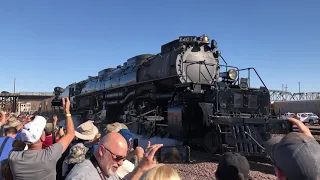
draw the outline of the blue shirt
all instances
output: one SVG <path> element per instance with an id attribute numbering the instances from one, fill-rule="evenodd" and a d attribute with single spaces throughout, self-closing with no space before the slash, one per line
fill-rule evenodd
<path id="1" fill-rule="evenodd" d="M 90 149 L 92 153 L 96 151 L 98 149 L 99 145 L 97 142 L 96 144 L 91 147 Z"/>
<path id="2" fill-rule="evenodd" d="M 9 154 L 12 149 L 12 144 L 15 139 L 11 138 L 13 137 L 8 137 L 8 139 L 3 149 L 2 153 L 0 157 L 0 161 L 1 161 L 8 158 Z M 1 147 L 3 143 L 6 138 L 6 136 L 2 136 L 4 137 L 0 137 L 0 147 Z"/>
<path id="3" fill-rule="evenodd" d="M 17 132 L 15 139 L 17 140 L 21 140 L 21 132 Z"/>

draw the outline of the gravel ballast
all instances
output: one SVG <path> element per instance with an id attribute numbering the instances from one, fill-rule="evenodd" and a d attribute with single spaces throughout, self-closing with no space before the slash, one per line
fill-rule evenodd
<path id="1" fill-rule="evenodd" d="M 192 162 L 187 164 L 170 164 L 170 167 L 171 166 L 177 170 L 182 179 L 187 180 L 214 180 L 214 174 L 216 170 L 218 165 L 218 161 L 219 157 L 217 156 L 210 155 L 209 153 L 205 153 L 197 151 L 192 151 L 191 154 L 192 154 L 191 159 Z M 254 179 L 269 180 L 275 180 L 276 178 L 272 165 L 265 163 L 253 162 L 249 160 L 251 169 L 250 174 Z"/>
<path id="2" fill-rule="evenodd" d="M 206 153 L 199 151 L 191 150 L 191 163 L 185 164 L 171 164 L 169 165 L 176 169 L 183 180 L 215 180 L 214 173 L 217 169 L 219 156 Z M 256 157 L 252 162 L 251 158 L 247 158 L 250 163 L 250 170 L 251 168 L 250 174 L 254 179 L 265 180 L 277 180 L 275 175 L 273 166 L 269 163 L 261 163 L 266 162 L 262 158 L 260 162 Z M 320 141 L 320 135 L 314 135 L 316 140 Z M 319 128 L 320 131 L 320 126 L 308 126 L 311 128 Z M 279 135 L 282 136 L 284 135 Z"/>

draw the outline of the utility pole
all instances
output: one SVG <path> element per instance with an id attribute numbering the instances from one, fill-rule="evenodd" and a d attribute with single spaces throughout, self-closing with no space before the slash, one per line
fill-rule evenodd
<path id="1" fill-rule="evenodd" d="M 13 112 L 16 113 L 16 108 L 17 104 L 16 106 L 17 101 L 16 103 L 17 97 L 15 95 L 15 87 L 16 83 L 16 79 L 14 76 L 14 93 L 12 101 L 13 104 L 12 105 L 13 108 L 12 109 Z"/>
<path id="2" fill-rule="evenodd" d="M 287 92 L 287 83 L 285 87 L 285 92 Z"/>
<path id="3" fill-rule="evenodd" d="M 284 91 L 284 84 L 282 84 L 282 91 Z"/>
<path id="4" fill-rule="evenodd" d="M 14 78 L 14 93 L 15 95 L 15 90 L 16 78 Z"/>
<path id="5" fill-rule="evenodd" d="M 301 100 L 300 87 L 300 82 L 298 82 L 299 92 L 299 100 Z"/>

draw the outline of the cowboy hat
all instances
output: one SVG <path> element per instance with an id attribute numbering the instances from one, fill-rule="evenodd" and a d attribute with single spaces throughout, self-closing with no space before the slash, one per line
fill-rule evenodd
<path id="1" fill-rule="evenodd" d="M 118 132 L 122 129 L 128 129 L 128 128 L 125 124 L 117 122 L 111 124 L 110 125 L 109 123 L 105 129 L 108 133 L 111 132 Z"/>
<path id="2" fill-rule="evenodd" d="M 92 121 L 88 121 L 86 122 L 81 124 L 76 128 L 75 132 L 75 136 L 80 139 L 85 140 L 94 140 L 95 136 L 99 133 L 98 128 L 94 125 Z"/>
<path id="3" fill-rule="evenodd" d="M 11 127 L 16 127 L 21 124 L 21 122 L 17 120 L 11 120 L 13 121 L 8 121 L 8 123 L 3 126 L 5 129 Z"/>

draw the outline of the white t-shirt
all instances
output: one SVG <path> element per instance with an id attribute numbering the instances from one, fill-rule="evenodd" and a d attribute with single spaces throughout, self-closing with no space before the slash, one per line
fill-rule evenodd
<path id="1" fill-rule="evenodd" d="M 134 164 L 127 160 L 124 160 L 123 163 L 123 165 L 119 167 L 117 171 L 116 172 L 117 175 L 121 178 L 122 178 L 128 174 L 128 173 L 132 172 L 135 167 L 134 168 Z"/>

